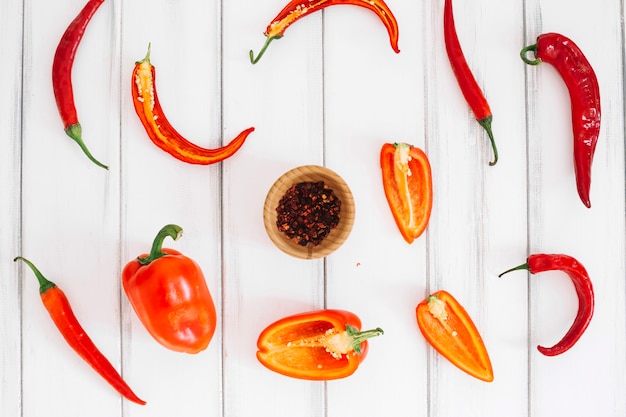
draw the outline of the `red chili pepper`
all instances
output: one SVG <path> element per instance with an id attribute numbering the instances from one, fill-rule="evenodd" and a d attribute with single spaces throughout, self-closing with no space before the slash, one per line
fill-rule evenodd
<path id="1" fill-rule="evenodd" d="M 124 290 L 134 310 L 142 323 L 155 340 L 170 350 L 195 354 L 207 348 L 213 336 L 216 326 L 216 313 L 215 306 L 201 269 L 195 261 L 172 249 L 162 248 L 163 240 L 169 236 L 175 240 L 182 235 L 182 229 L 176 225 L 166 225 L 159 232 L 155 238 L 149 255 L 142 255 L 127 264 L 122 273 L 122 282 Z"/>
<path id="2" fill-rule="evenodd" d="M 467 312 L 459 302 L 448 292 L 441 290 L 430 295 L 416 306 L 416 317 L 419 328 L 425 338 L 436 350 L 457 367 L 472 376 L 487 382 L 493 381 L 494 377 L 491 362 L 486 348 L 478 330 Z"/>
<path id="3" fill-rule="evenodd" d="M 590 208 L 591 167 L 601 125 L 601 108 L 599 86 L 595 72 L 585 56 L 575 43 L 563 35 L 556 33 L 547 33 L 539 36 L 536 43 L 522 49 L 520 55 L 523 61 L 530 65 L 537 65 L 542 62 L 552 64 L 563 79 L 569 91 L 571 107 L 574 147 L 574 156 L 577 190 L 580 198 L 585 206 Z M 526 57 L 527 53 L 532 51 L 537 59 L 531 60 Z"/>
<path id="4" fill-rule="evenodd" d="M 34 273 L 39 282 L 39 290 L 41 299 L 53 322 L 70 347 L 102 377 L 120 394 L 129 400 L 144 406 L 146 402 L 137 397 L 108 360 L 97 348 L 78 321 L 64 292 L 52 282 L 46 279 L 38 269 L 28 260 L 22 257 L 16 257 L 14 261 L 20 260 L 27 264 Z"/>
<path id="5" fill-rule="evenodd" d="M 156 71 L 150 62 L 150 45 L 144 59 L 136 63 L 132 76 L 131 86 L 134 108 L 150 139 L 160 148 L 180 160 L 192 164 L 208 165 L 222 161 L 230 157 L 241 148 L 250 133 L 254 131 L 254 127 L 250 127 L 242 132 L 227 145 L 214 149 L 209 149 L 198 146 L 189 141 L 176 131 L 167 119 L 161 107 L 158 97 L 155 82 Z"/>
<path id="6" fill-rule="evenodd" d="M 378 16 L 385 26 L 388 32 L 392 49 L 397 53 L 399 53 L 398 43 L 399 31 L 396 19 L 392 12 L 383 0 L 291 0 L 278 14 L 267 27 L 264 33 L 267 39 L 258 55 L 254 59 L 254 54 L 252 50 L 249 52 L 251 63 L 256 64 L 263 55 L 271 42 L 275 39 L 280 39 L 288 27 L 293 23 L 303 17 L 330 6 L 339 5 L 351 5 L 363 7 L 373 12 Z"/>
<path id="7" fill-rule="evenodd" d="M 82 138 L 82 129 L 78 119 L 74 100 L 72 80 L 72 69 L 77 49 L 82 39 L 88 24 L 93 16 L 104 0 L 89 0 L 81 11 L 66 29 L 57 47 L 54 57 L 52 69 L 52 76 L 53 90 L 58 110 L 64 125 L 65 133 L 76 142 L 90 160 L 100 167 L 107 169 L 109 168 L 95 159 L 87 148 Z"/>
<path id="8" fill-rule="evenodd" d="M 468 65 L 462 50 L 456 31 L 452 6 L 452 0 L 445 0 L 444 9 L 444 38 L 448 57 L 455 76 L 466 101 L 472 110 L 479 124 L 484 128 L 488 135 L 492 146 L 494 159 L 488 164 L 492 166 L 498 162 L 498 153 L 491 127 L 493 116 L 489 105 L 481 89 L 475 79 Z"/>
<path id="9" fill-rule="evenodd" d="M 571 279 L 575 288 L 579 303 L 577 315 L 572 325 L 565 335 L 558 343 L 551 347 L 538 346 L 538 350 L 543 354 L 547 356 L 555 356 L 563 353 L 570 349 L 580 338 L 588 326 L 592 318 L 594 309 L 594 295 L 592 283 L 588 274 L 583 265 L 574 258 L 567 255 L 559 254 L 534 254 L 529 256 L 526 263 L 506 271 L 499 275 L 500 277 L 505 274 L 511 271 L 525 269 L 534 274 L 546 271 L 557 270 L 565 272 Z"/>
<path id="10" fill-rule="evenodd" d="M 380 328 L 361 332 L 361 321 L 356 315 L 348 311 L 328 309 L 297 314 L 283 318 L 271 324 L 263 330 L 258 339 L 257 358 L 264 366 L 273 371 L 290 377 L 309 380 L 329 380 L 347 377 L 355 372 L 366 355 L 368 347 L 367 339 L 384 334 Z"/>
<path id="11" fill-rule="evenodd" d="M 433 193 L 431 167 L 427 157 L 421 149 L 405 143 L 399 143 L 393 144 L 387 143 L 382 146 L 380 156 L 384 192 L 395 221 L 404 239 L 410 244 L 423 233 L 429 222 L 433 201 Z"/>

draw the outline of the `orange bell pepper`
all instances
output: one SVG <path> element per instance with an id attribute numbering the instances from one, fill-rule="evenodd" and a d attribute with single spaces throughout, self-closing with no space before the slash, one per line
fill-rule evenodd
<path id="1" fill-rule="evenodd" d="M 150 253 L 142 255 L 128 262 L 122 272 L 122 282 L 124 291 L 139 319 L 154 339 L 166 348 L 174 351 L 195 354 L 207 348 L 214 334 L 216 327 L 216 310 L 211 294 L 201 269 L 195 261 L 175 250 L 162 247 L 164 239 L 169 236 L 176 241 L 182 234 L 182 227 L 171 224 L 163 227 L 154 239 Z"/>
<path id="2" fill-rule="evenodd" d="M 360 332 L 361 322 L 356 315 L 348 311 L 328 309 L 297 314 L 283 318 L 271 324 L 261 332 L 257 344 L 257 358 L 264 366 L 273 371 L 290 377 L 309 380 L 329 380 L 343 378 L 353 374 L 365 357 L 368 349 L 367 339 L 384 334 L 380 328 Z"/>
<path id="3" fill-rule="evenodd" d="M 437 291 L 418 304 L 416 311 L 417 322 L 421 332 L 430 344 L 453 364 L 468 374 L 486 382 L 490 382 L 494 379 L 492 367 L 488 353 L 481 337 L 475 325 L 466 311 L 451 294 L 445 291 Z"/>
<path id="4" fill-rule="evenodd" d="M 383 186 L 386 197 L 395 221 L 404 239 L 410 244 L 423 233 L 429 222 L 433 201 L 433 193 L 431 167 L 427 156 L 421 149 L 405 143 L 386 144 L 382 146 L 380 154 L 380 163 L 382 171 Z"/>

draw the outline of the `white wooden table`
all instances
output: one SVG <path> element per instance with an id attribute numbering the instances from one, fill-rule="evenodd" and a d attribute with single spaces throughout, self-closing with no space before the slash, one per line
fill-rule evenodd
<path id="1" fill-rule="evenodd" d="M 400 54 L 393 53 L 384 27 L 373 13 L 359 7 L 335 6 L 300 20 L 272 45 L 257 66 L 249 63 L 248 50 L 258 51 L 264 41 L 263 30 L 287 0 L 107 0 L 93 18 L 76 56 L 73 81 L 85 141 L 94 155 L 111 167 L 108 172 L 92 164 L 65 134 L 54 103 L 51 82 L 52 58 L 60 36 L 84 4 L 84 0 L 3 0 L 0 11 L 0 416 L 53 416 L 222 416 L 227 417 L 338 416 L 626 416 L 626 371 L 624 9 L 620 0 L 454 1 L 457 30 L 466 56 L 492 107 L 500 161 L 492 168 L 489 142 L 462 97 L 445 54 L 442 27 L 443 1 L 388 0 L 400 26 Z M 218 329 L 208 349 L 197 355 L 174 353 L 157 344 L 139 322 L 120 287 L 120 271 L 127 262 L 148 250 L 155 234 L 166 223 L 180 224 L 186 233 L 179 241 L 165 241 L 201 264 L 218 309 Z M 353 189 L 357 216 L 351 236 L 338 251 L 322 260 L 303 261 L 281 253 L 268 239 L 262 221 L 263 201 L 272 183 L 287 170 L 303 164 L 322 164 L 338 172 Z M 382 327 L 386 334 L 371 341 L 368 357 L 352 377 L 330 382 L 309 382 L 283 377 L 262 367 L 255 358 L 256 340 L 263 327 L 283 316 L 324 307 L 348 309 L 361 317 L 364 328 Z M 598 73 L 604 117 L 592 174 L 591 209 L 582 206 L 575 189 L 568 93 L 555 70 L 546 64 L 531 68 L 520 60 L 520 49 L 548 31 L 562 32 L 579 44 Z M 426 150 L 433 168 L 434 206 L 428 229 L 413 245 L 406 244 L 395 227 L 383 193 L 378 158 L 382 143 L 405 141 Z M 133 110 L 129 84 L 134 62 L 142 58 L 150 41 L 160 97 L 171 123 L 192 141 L 208 147 L 219 146 L 249 126 L 257 128 L 239 152 L 225 163 L 195 167 L 174 159 L 151 144 Z M 428 346 L 417 327 L 413 309 L 426 295 L 441 288 L 451 292 L 469 311 L 484 338 L 494 367 L 495 380 L 488 385 L 461 372 Z M 28 258 L 65 291 L 86 331 L 148 405 L 144 407 L 125 401 L 67 347 L 41 305 L 36 279 L 24 265 L 12 262 L 18 254 Z M 570 254 L 587 266 L 596 292 L 596 313 L 586 333 L 571 350 L 558 357 L 543 357 L 535 346 L 556 343 L 570 326 L 578 306 L 571 281 L 559 271 L 530 276 L 520 272 L 498 279 L 498 274 L 538 252 Z"/>

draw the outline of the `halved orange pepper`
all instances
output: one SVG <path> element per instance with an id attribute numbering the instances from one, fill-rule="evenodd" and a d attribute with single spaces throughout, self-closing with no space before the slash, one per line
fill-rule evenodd
<path id="1" fill-rule="evenodd" d="M 441 354 L 457 367 L 470 375 L 487 382 L 491 382 L 494 378 L 492 366 L 487 350 L 477 329 L 467 312 L 451 294 L 443 290 L 431 294 L 416 306 L 416 318 L 420 330 L 428 342 Z"/>
<path id="2" fill-rule="evenodd" d="M 290 377 L 309 380 L 329 380 L 343 378 L 354 373 L 367 354 L 368 344 L 367 339 L 384 334 L 380 328 L 360 332 L 361 321 L 355 314 L 342 310 L 327 309 L 302 313 L 283 318 L 271 324 L 262 331 L 258 339 L 257 358 L 264 366 L 273 371 Z"/>
<path id="3" fill-rule="evenodd" d="M 410 244 L 423 233 L 429 222 L 433 201 L 432 173 L 428 157 L 421 149 L 405 143 L 386 143 L 381 147 L 380 158 L 384 191 L 395 221 L 404 239 Z"/>

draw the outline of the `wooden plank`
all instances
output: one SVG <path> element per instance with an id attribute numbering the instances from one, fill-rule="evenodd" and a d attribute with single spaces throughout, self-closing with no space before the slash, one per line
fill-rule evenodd
<path id="1" fill-rule="evenodd" d="M 3 93 L 0 97 L 0 143 L 5 152 L 0 153 L 0 188 L 3 192 L 0 201 L 0 276 L 4 277 L 0 282 L 0 361 L 0 378 L 3 382 L 0 391 L 0 415 L 20 415 L 22 404 L 21 388 L 22 384 L 21 365 L 22 358 L 21 345 L 21 283 L 17 265 L 11 261 L 20 252 L 21 201 L 20 176 L 15 174 L 21 171 L 21 143 L 22 121 L 21 105 L 22 97 L 22 60 L 23 54 L 22 37 L 23 5 L 16 2 L 3 2 L 0 6 L 0 36 L 3 41 L 0 45 L 0 53 L 3 58 L 3 63 L 0 67 L 0 89 Z"/>
<path id="2" fill-rule="evenodd" d="M 396 17 L 400 30 L 398 55 L 391 48 L 387 31 L 376 15 L 368 10 L 354 7 L 339 7 L 325 11 L 325 104 L 327 164 L 343 176 L 352 189 L 356 203 L 356 219 L 352 234 L 343 247 L 327 259 L 329 307 L 349 309 L 361 317 L 364 330 L 381 326 L 385 334 L 369 341 L 369 351 L 358 371 L 349 378 L 328 385 L 329 397 L 328 415 L 421 415 L 426 410 L 427 392 L 425 362 L 427 349 L 415 321 L 415 307 L 424 295 L 427 264 L 426 252 L 427 232 L 411 245 L 405 242 L 395 224 L 383 190 L 380 163 L 380 149 L 384 143 L 406 142 L 425 150 L 426 145 L 424 116 L 425 92 L 423 54 L 427 41 L 420 17 L 424 8 L 421 2 L 389 1 L 388 5 Z"/>
<path id="3" fill-rule="evenodd" d="M 230 1 L 224 3 L 223 50 L 224 134 L 228 135 L 252 125 L 256 130 L 238 154 L 224 165 L 223 211 L 224 267 L 224 415 L 281 415 L 300 416 L 323 415 L 325 406 L 324 383 L 295 380 L 272 372 L 262 366 L 255 358 L 257 336 L 266 326 L 284 316 L 324 307 L 323 261 L 292 258 L 275 247 L 266 234 L 263 223 L 263 207 L 266 195 L 272 185 L 284 172 L 301 165 L 323 164 L 322 40 L 321 17 L 319 13 L 308 16 L 290 27 L 282 39 L 274 41 L 262 59 L 252 66 L 247 55 L 250 49 L 257 53 L 265 39 L 262 34 L 270 21 L 285 5 L 279 0 L 255 2 Z"/>
<path id="4" fill-rule="evenodd" d="M 74 67 L 74 93 L 85 142 L 96 157 L 110 164 L 112 169 L 107 171 L 91 163 L 66 135 L 54 103 L 51 81 L 51 69 L 53 56 L 62 34 L 84 5 L 83 1 L 74 1 L 64 8 L 50 7 L 48 2 L 35 1 L 28 3 L 25 14 L 23 161 L 21 174 L 23 187 L 23 242 L 21 254 L 35 263 L 47 277 L 64 290 L 80 322 L 96 344 L 116 368 L 120 370 L 119 287 L 117 264 L 117 243 L 119 223 L 116 213 L 119 203 L 115 162 L 119 147 L 118 135 L 119 91 L 111 86 L 118 86 L 117 57 L 118 41 L 114 9 L 108 3 L 99 9 L 91 22 L 78 50 Z M 52 324 L 39 299 L 37 282 L 31 271 L 23 270 L 22 339 L 25 359 L 22 363 L 24 415 L 40 415 L 51 409 L 60 410 L 65 416 L 77 416 L 92 412 L 94 403 L 99 404 L 99 411 L 107 415 L 115 415 L 120 411 L 121 397 L 69 348 Z M 65 400 L 69 394 L 73 397 L 72 401 Z M 106 65 L 93 64 L 106 61 Z"/>
<path id="5" fill-rule="evenodd" d="M 618 4 L 606 2 L 590 10 L 584 2 L 576 1 L 568 4 L 568 19 L 562 19 L 562 9 L 549 2 L 527 2 L 527 40 L 530 44 L 539 33 L 558 32 L 570 37 L 583 51 L 595 69 L 599 81 L 603 108 L 602 128 L 593 167 L 591 196 L 592 208 L 588 209 L 582 205 L 576 192 L 572 159 L 572 136 L 568 94 L 564 84 L 554 69 L 547 65 L 527 69 L 530 91 L 537 92 L 529 96 L 529 119 L 533 121 L 529 129 L 529 161 L 530 207 L 530 252 L 565 253 L 575 257 L 586 267 L 593 281 L 597 302 L 594 317 L 587 331 L 571 350 L 557 357 L 544 357 L 534 349 L 537 344 L 549 346 L 557 342 L 570 326 L 577 309 L 577 302 L 569 278 L 557 272 L 531 278 L 531 294 L 530 411 L 533 416 L 547 416 L 555 412 L 572 415 L 590 413 L 605 415 L 624 415 L 624 370 L 623 366 L 624 338 L 619 332 L 624 328 L 624 228 L 624 173 L 623 158 L 614 156 L 624 154 L 623 131 L 624 127 L 623 112 L 612 109 L 623 109 L 623 26 L 619 18 L 621 11 Z M 603 384 L 588 383 L 603 379 Z"/>
<path id="6" fill-rule="evenodd" d="M 469 313 L 482 335 L 491 357 L 495 380 L 488 384 L 466 375 L 431 349 L 429 358 L 429 408 L 431 415 L 524 415 L 526 399 L 524 392 L 526 381 L 525 309 L 526 305 L 525 283 L 503 282 L 496 280 L 502 262 L 507 262 L 513 251 L 523 251 L 526 245 L 525 218 L 526 200 L 525 196 L 523 91 L 514 87 L 523 85 L 523 67 L 518 60 L 519 28 L 522 24 L 518 9 L 496 2 L 484 2 L 479 5 L 464 1 L 454 1 L 453 6 L 457 33 L 468 64 L 491 106 L 493 114 L 493 129 L 500 156 L 496 166 L 487 165 L 493 158 L 488 138 L 464 99 L 450 66 L 443 37 L 443 2 L 427 8 L 425 24 L 433 39 L 427 43 L 427 148 L 432 161 L 436 194 L 428 239 L 428 293 L 443 289 L 453 294 Z M 507 320 L 502 320 L 504 310 Z"/>
<path id="7" fill-rule="evenodd" d="M 164 112 L 173 126 L 190 141 L 204 147 L 214 148 L 220 145 L 220 11 L 217 3 L 197 0 L 183 3 L 167 1 L 126 2 L 123 6 L 122 79 L 121 83 L 122 99 L 122 180 L 120 185 L 122 189 L 122 257 L 120 267 L 137 256 L 149 252 L 154 237 L 163 226 L 172 223 L 183 227 L 183 235 L 178 241 L 166 240 L 163 247 L 174 248 L 197 262 L 202 270 L 218 312 L 221 308 L 220 169 L 218 165 L 192 165 L 178 160 L 160 149 L 150 141 L 133 108 L 130 89 L 134 63 L 145 55 L 147 45 L 151 41 L 151 61 L 156 69 L 156 86 Z M 124 298 L 124 336 L 125 371 L 140 385 L 149 404 L 145 407 L 129 406 L 126 415 L 138 416 L 155 414 L 196 416 L 221 414 L 221 329 L 220 322 L 208 349 L 194 355 L 171 351 L 157 343 L 148 333 Z"/>

